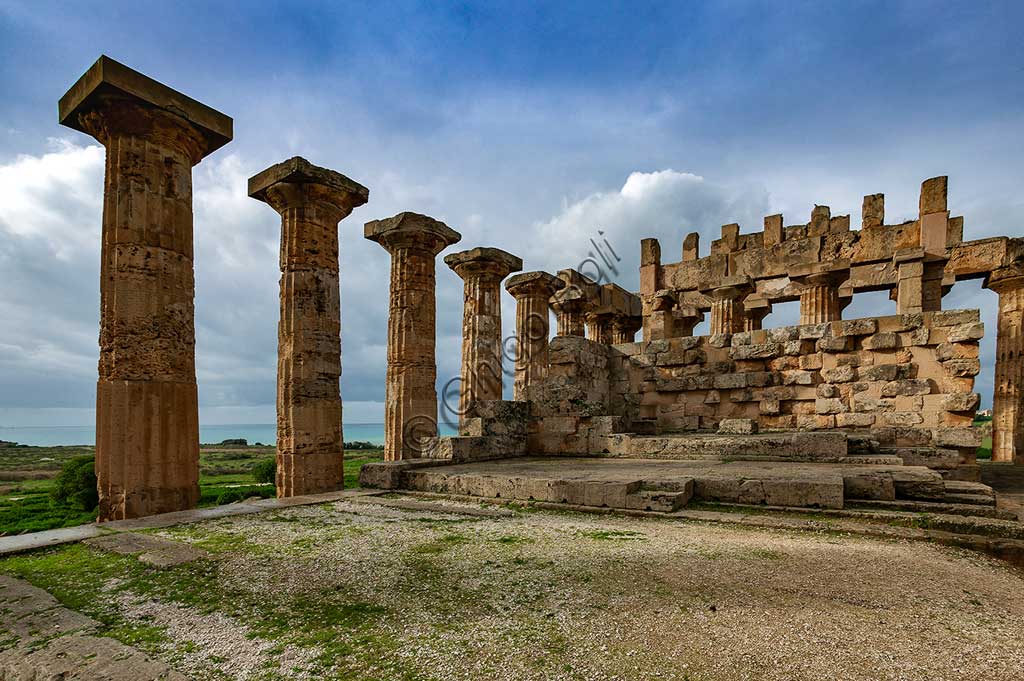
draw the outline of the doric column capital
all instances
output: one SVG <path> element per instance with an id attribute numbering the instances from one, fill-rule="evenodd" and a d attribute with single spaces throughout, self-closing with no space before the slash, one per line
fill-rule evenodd
<path id="1" fill-rule="evenodd" d="M 984 282 L 985 287 L 998 293 L 1017 290 L 1024 289 L 1024 263 L 1016 263 L 1006 267 L 998 268 L 989 273 Z"/>
<path id="2" fill-rule="evenodd" d="M 312 207 L 327 212 L 332 220 L 339 221 L 348 216 L 354 208 L 367 203 L 369 192 L 367 188 L 338 172 L 314 165 L 302 157 L 297 156 L 267 168 L 248 180 L 248 195 L 252 198 L 265 202 L 280 213 L 293 208 Z"/>
<path id="3" fill-rule="evenodd" d="M 752 292 L 754 289 L 753 283 L 749 277 L 740 275 L 724 277 L 713 286 L 709 286 L 701 289 L 701 292 L 713 301 L 740 301 Z"/>
<path id="4" fill-rule="evenodd" d="M 105 56 L 101 56 L 80 78 L 60 100 L 58 106 L 60 124 L 91 135 L 107 147 L 115 136 L 126 135 L 150 139 L 181 151 L 189 157 L 193 165 L 231 140 L 233 135 L 231 118 Z"/>
<path id="5" fill-rule="evenodd" d="M 402 212 L 392 217 L 368 222 L 364 226 L 364 238 L 376 242 L 391 253 L 401 249 L 421 251 L 429 257 L 433 257 L 449 246 L 462 240 L 461 234 L 450 228 L 446 224 L 425 215 L 409 212 Z"/>
<path id="6" fill-rule="evenodd" d="M 522 259 L 501 249 L 486 247 L 478 247 L 468 250 L 450 254 L 444 258 L 444 262 L 463 280 L 480 279 L 499 281 L 503 279 L 511 273 L 522 269 Z"/>
<path id="7" fill-rule="evenodd" d="M 534 271 L 514 275 L 505 282 L 505 289 L 517 300 L 521 298 L 536 295 L 548 299 L 558 291 L 565 287 L 565 282 L 558 277 L 542 271 Z"/>
<path id="8" fill-rule="evenodd" d="M 549 304 L 556 312 L 579 313 L 584 312 L 589 305 L 589 301 L 584 293 L 576 286 L 569 285 L 555 292 L 549 300 Z"/>

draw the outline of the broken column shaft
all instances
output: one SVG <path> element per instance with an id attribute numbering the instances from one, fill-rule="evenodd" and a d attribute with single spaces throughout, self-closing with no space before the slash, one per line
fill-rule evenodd
<path id="1" fill-rule="evenodd" d="M 342 407 L 339 385 L 341 369 L 338 223 L 368 199 L 368 189 L 339 173 L 312 165 L 299 156 L 269 168 L 249 179 L 248 195 L 269 205 L 281 215 L 280 280 L 280 318 L 278 332 L 277 410 L 277 497 L 286 497 L 338 490 L 344 486 Z"/>
<path id="2" fill-rule="evenodd" d="M 461 240 L 461 235 L 441 222 L 420 214 L 404 212 L 390 218 L 365 223 L 364 237 L 379 244 L 391 254 L 389 313 L 388 319 L 385 412 L 385 461 L 420 457 L 426 441 L 437 436 L 437 412 L 435 343 L 436 333 L 436 288 L 435 257 L 445 248 Z"/>
<path id="3" fill-rule="evenodd" d="M 545 272 L 529 272 L 511 276 L 504 287 L 516 299 L 516 357 L 513 400 L 525 400 L 528 386 L 546 377 L 548 364 L 548 341 L 550 333 L 549 314 L 549 300 L 554 293 L 566 285 L 561 279 Z"/>
<path id="4" fill-rule="evenodd" d="M 99 491 L 99 521 L 117 520 L 191 508 L 198 502 L 199 447 L 198 408 L 195 363 L 192 188 L 191 167 L 232 138 L 232 119 L 106 57 L 101 57 L 59 101 L 60 123 L 91 135 L 107 150 L 102 224 L 100 350 L 96 419 L 96 469 Z"/>
<path id="5" fill-rule="evenodd" d="M 475 248 L 446 256 L 443 261 L 464 281 L 464 305 L 462 362 L 460 376 L 460 399 L 459 408 L 460 424 L 471 416 L 474 403 L 480 400 L 500 400 L 502 395 L 502 349 L 500 303 L 500 282 L 511 273 L 522 269 L 522 259 L 497 248 Z"/>

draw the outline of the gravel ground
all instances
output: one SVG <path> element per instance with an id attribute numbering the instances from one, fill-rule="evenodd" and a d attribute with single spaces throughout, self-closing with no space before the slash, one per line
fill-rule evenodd
<path id="1" fill-rule="evenodd" d="M 297 608 L 293 615 L 295 632 L 328 632 L 314 643 L 286 637 L 278 643 L 259 636 L 247 618 L 118 593 L 126 618 L 165 628 L 165 656 L 196 678 L 312 678 L 421 679 L 765 679 L 1020 680 L 1024 674 L 1024 574 L 979 554 L 922 543 L 893 542 L 827 533 L 789 533 L 664 520 L 526 511 L 509 518 L 478 518 L 450 512 L 410 511 L 353 501 L 224 519 L 160 531 L 163 536 L 196 543 L 211 552 L 223 591 L 305 603 L 343 602 L 359 605 L 361 615 L 338 629 L 319 611 Z"/>

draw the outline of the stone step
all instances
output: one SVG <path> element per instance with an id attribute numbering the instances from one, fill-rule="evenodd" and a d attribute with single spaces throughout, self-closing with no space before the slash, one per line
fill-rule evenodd
<path id="1" fill-rule="evenodd" d="M 970 504 L 964 504 L 905 500 L 887 501 L 859 500 L 850 500 L 844 507 L 849 510 L 861 509 L 870 510 L 888 510 L 923 513 L 929 513 L 972 516 L 1008 520 L 1016 520 L 1016 515 L 1012 512 L 990 506 L 982 506 Z"/>
<path id="2" fill-rule="evenodd" d="M 838 432 L 788 432 L 736 435 L 701 432 L 683 434 L 643 435 L 635 433 L 620 433 L 607 436 L 608 455 L 613 457 L 694 461 L 718 459 L 732 461 L 826 462 L 836 463 L 848 456 L 846 435 Z M 896 463 L 891 457 L 886 460 L 886 464 Z"/>
<path id="3" fill-rule="evenodd" d="M 986 496 L 993 500 L 995 496 L 994 490 L 988 485 L 982 483 L 974 482 L 952 480 L 948 480 L 944 482 L 947 494 L 958 494 L 979 495 Z"/>
<path id="4" fill-rule="evenodd" d="M 643 490 L 626 496 L 626 508 L 633 510 L 638 510 L 664 512 L 673 512 L 683 507 L 689 502 L 692 495 L 692 485 L 688 491 L 675 491 Z"/>
<path id="5" fill-rule="evenodd" d="M 996 502 L 994 498 L 990 496 L 978 494 L 964 494 L 954 493 L 945 495 L 944 501 L 949 503 L 985 506 L 994 506 Z"/>
<path id="6" fill-rule="evenodd" d="M 874 455 L 852 455 L 841 458 L 838 462 L 843 464 L 866 465 L 885 465 L 900 466 L 904 465 L 903 460 L 896 456 Z"/>

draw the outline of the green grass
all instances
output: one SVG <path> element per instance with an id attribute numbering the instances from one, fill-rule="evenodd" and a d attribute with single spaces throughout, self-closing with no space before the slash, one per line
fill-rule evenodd
<path id="1" fill-rule="evenodd" d="M 65 461 L 76 456 L 92 455 L 93 447 L 0 447 L 0 536 L 40 531 L 89 523 L 95 520 L 95 514 L 55 506 L 50 500 L 50 491 L 54 485 L 52 477 L 41 479 L 22 479 L 31 476 L 52 476 L 58 472 Z M 275 447 L 233 447 L 213 446 L 201 448 L 200 465 L 200 508 L 252 497 L 272 497 L 275 493 L 275 486 L 256 484 L 250 471 L 257 462 L 274 456 Z M 359 471 L 363 464 L 382 460 L 382 450 L 355 450 L 346 452 L 344 468 L 346 489 L 357 487 Z"/>

